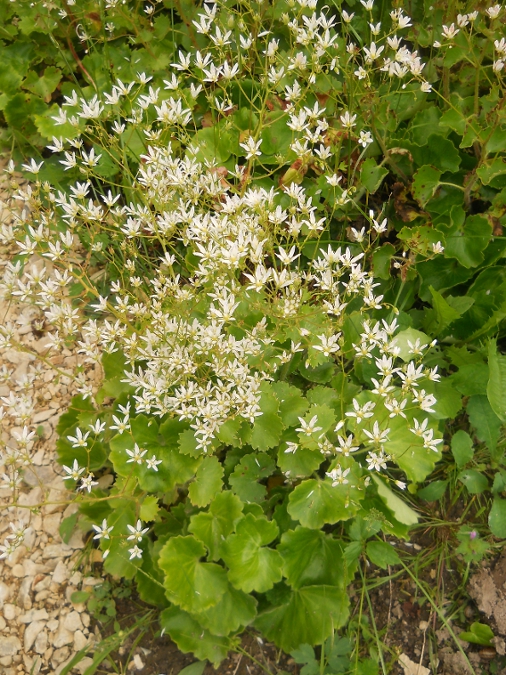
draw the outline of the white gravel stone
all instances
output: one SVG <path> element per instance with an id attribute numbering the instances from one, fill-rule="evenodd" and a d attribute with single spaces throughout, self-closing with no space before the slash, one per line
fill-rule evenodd
<path id="1" fill-rule="evenodd" d="M 18 637 L 14 635 L 10 635 L 8 636 L 4 636 L 0 641 L 0 657 L 4 657 L 13 656 L 17 654 L 21 649 L 21 643 Z"/>
<path id="2" fill-rule="evenodd" d="M 64 647 L 66 645 L 73 643 L 74 637 L 72 632 L 71 632 L 62 625 L 60 625 L 55 635 L 53 642 L 53 646 L 57 649 Z"/>
<path id="3" fill-rule="evenodd" d="M 34 621 L 27 626 L 24 635 L 24 648 L 25 652 L 29 652 L 31 649 L 38 635 L 44 627 L 45 623 L 41 621 Z"/>
<path id="4" fill-rule="evenodd" d="M 50 618 L 45 608 L 41 609 L 32 609 L 28 612 L 22 615 L 18 619 L 18 623 L 30 623 L 38 621 L 42 621 Z"/>
<path id="5" fill-rule="evenodd" d="M 57 537 L 59 534 L 59 528 L 61 520 L 62 514 L 57 512 L 48 515 L 43 518 L 43 522 L 42 526 L 44 531 L 48 534 L 53 537 Z"/>
<path id="6" fill-rule="evenodd" d="M 47 649 L 48 643 L 48 635 L 47 630 L 42 630 L 36 637 L 34 647 L 34 651 L 38 654 L 44 654 Z"/>
<path id="7" fill-rule="evenodd" d="M 62 560 L 59 560 L 54 570 L 52 577 L 52 581 L 58 584 L 61 584 L 68 580 L 69 576 L 69 572 L 68 568 Z"/>
<path id="8" fill-rule="evenodd" d="M 15 605 L 11 604 L 5 604 L 3 608 L 3 613 L 4 617 L 8 622 L 14 620 L 19 612 L 19 611 L 20 610 L 16 611 L 17 609 Z"/>
<path id="9" fill-rule="evenodd" d="M 1 581 L 0 582 L 0 609 L 4 607 L 5 602 L 11 597 L 11 589 L 8 585 Z"/>
<path id="10" fill-rule="evenodd" d="M 88 642 L 87 638 L 81 630 L 77 630 L 74 635 L 74 649 L 76 652 L 80 650 L 85 648 L 88 643 Z"/>
<path id="11" fill-rule="evenodd" d="M 71 611 L 65 618 L 63 624 L 64 628 L 72 632 L 74 632 L 78 630 L 82 630 L 83 626 L 79 613 L 76 611 Z"/>

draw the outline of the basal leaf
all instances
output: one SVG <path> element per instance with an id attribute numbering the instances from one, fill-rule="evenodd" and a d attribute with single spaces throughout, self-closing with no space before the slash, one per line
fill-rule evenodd
<path id="1" fill-rule="evenodd" d="M 293 426 L 297 424 L 299 416 L 303 416 L 309 406 L 308 402 L 299 389 L 283 381 L 279 381 L 271 385 L 273 391 L 280 403 L 279 408 L 279 414 L 284 425 L 287 426 Z"/>
<path id="2" fill-rule="evenodd" d="M 347 520 L 355 514 L 358 508 L 358 503 L 362 496 L 358 489 L 358 480 L 351 471 L 347 476 L 349 483 L 345 485 L 337 485 L 333 488 L 330 479 L 325 481 L 314 479 L 306 480 L 299 484 L 289 496 L 288 512 L 293 519 L 298 521 L 305 527 L 318 530 L 326 524 L 332 524 L 342 520 Z"/>
<path id="3" fill-rule="evenodd" d="M 413 195 L 423 208 L 434 195 L 438 187 L 442 173 L 441 171 L 429 165 L 423 166 L 415 172 L 411 190 Z"/>
<path id="4" fill-rule="evenodd" d="M 394 338 L 396 346 L 399 348 L 399 356 L 405 361 L 410 361 L 413 357 L 412 350 L 418 339 L 420 347 L 428 345 L 431 340 L 425 333 L 412 328 L 408 328 L 396 334 Z"/>
<path id="5" fill-rule="evenodd" d="M 194 618 L 175 606 L 164 609 L 160 616 L 160 624 L 182 652 L 191 652 L 202 661 L 208 660 L 217 668 L 226 657 L 235 644 L 230 638 L 214 636 L 207 630 Z"/>
<path id="6" fill-rule="evenodd" d="M 468 399 L 467 410 L 470 422 L 476 431 L 476 434 L 479 440 L 486 443 L 489 450 L 492 454 L 494 453 L 499 439 L 501 426 L 501 421 L 494 412 L 486 396 L 473 396 Z"/>
<path id="7" fill-rule="evenodd" d="M 199 613 L 198 617 L 199 623 L 211 633 L 218 636 L 227 636 L 247 626 L 253 621 L 256 616 L 257 601 L 254 597 L 234 588 L 230 583 L 227 589 L 217 604 L 209 609 Z"/>
<path id="8" fill-rule="evenodd" d="M 200 562 L 207 552 L 204 545 L 193 536 L 180 536 L 169 539 L 161 550 L 158 564 L 165 574 L 164 584 L 168 599 L 186 611 L 196 613 L 208 609 L 217 604 L 227 589 L 226 571 L 220 566 L 214 563 Z"/>
<path id="9" fill-rule="evenodd" d="M 243 457 L 229 478 L 229 483 L 233 490 L 240 498 L 243 502 L 260 502 L 264 498 L 266 491 L 265 486 L 257 482 L 258 480 L 269 477 L 275 469 L 275 465 L 271 458 L 265 453 L 251 453 Z"/>
<path id="10" fill-rule="evenodd" d="M 317 645 L 323 643 L 334 631 L 345 623 L 349 615 L 349 599 L 345 590 L 327 585 L 314 585 L 292 590 L 287 602 L 279 606 L 262 612 L 254 622 L 255 627 L 285 652 L 289 652 L 303 644 Z"/>
<path id="11" fill-rule="evenodd" d="M 489 516 L 488 520 L 491 531 L 493 535 L 502 539 L 506 539 L 506 500 L 496 497 L 494 500 Z"/>
<path id="12" fill-rule="evenodd" d="M 209 557 L 213 560 L 217 560 L 221 558 L 221 548 L 226 538 L 233 530 L 236 523 L 242 516 L 243 505 L 238 497 L 232 491 L 225 491 L 218 494 L 212 502 L 207 513 L 202 512 L 192 516 L 188 528 L 189 531 L 205 544 L 209 551 Z"/>
<path id="13" fill-rule="evenodd" d="M 409 507 L 406 501 L 397 496 L 385 483 L 382 479 L 373 474 L 373 479 L 377 487 L 378 493 L 381 498 L 389 509 L 391 510 L 398 521 L 406 525 L 415 525 L 418 521 L 418 516 L 414 510 Z"/>
<path id="14" fill-rule="evenodd" d="M 298 588 L 311 585 L 329 585 L 345 589 L 348 581 L 340 543 L 335 539 L 319 530 L 305 528 L 300 526 L 295 529 L 284 533 L 277 548 L 283 559 L 283 572 L 292 588 Z"/>
<path id="15" fill-rule="evenodd" d="M 228 576 L 233 586 L 247 593 L 254 591 L 264 592 L 272 588 L 274 584 L 281 580 L 282 558 L 276 550 L 265 548 L 278 536 L 278 525 L 273 521 L 269 521 L 265 518 L 256 518 L 250 513 L 238 522 L 235 534 L 231 534 L 227 539 L 222 548 L 222 557 L 229 569 Z"/>
<path id="16" fill-rule="evenodd" d="M 189 493 L 190 499 L 193 505 L 201 507 L 206 506 L 211 502 L 217 493 L 221 491 L 224 471 L 223 467 L 216 457 L 213 456 L 209 457 L 205 457 L 197 470 L 195 480 L 189 485 Z"/>
<path id="17" fill-rule="evenodd" d="M 495 339 L 490 341 L 488 347 L 488 355 L 489 377 L 487 388 L 487 397 L 493 411 L 502 422 L 506 422 L 506 357 L 498 353 Z"/>
<path id="18" fill-rule="evenodd" d="M 369 541 L 366 546 L 366 554 L 370 561 L 382 569 L 387 569 L 389 565 L 394 565 L 399 564 L 400 560 L 396 550 L 392 545 L 385 542 L 375 540 L 373 541 Z"/>
<path id="19" fill-rule="evenodd" d="M 458 478 L 466 487 L 470 494 L 482 494 L 488 487 L 488 481 L 485 475 L 474 469 L 465 469 L 458 474 Z"/>
<path id="20" fill-rule="evenodd" d="M 372 194 L 376 192 L 380 186 L 384 178 L 388 175 L 389 171 L 384 167 L 378 166 L 373 158 L 368 158 L 363 162 L 360 175 L 360 183 L 366 188 L 368 192 Z"/>
<path id="21" fill-rule="evenodd" d="M 458 430 L 453 436 L 451 442 L 451 450 L 458 468 L 461 468 L 471 461 L 474 455 L 473 441 L 469 434 L 463 430 Z"/>

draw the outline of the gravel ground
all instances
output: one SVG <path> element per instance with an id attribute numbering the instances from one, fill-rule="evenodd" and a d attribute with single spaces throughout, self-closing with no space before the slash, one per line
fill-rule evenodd
<path id="1" fill-rule="evenodd" d="M 43 362 L 37 356 L 44 356 L 46 339 L 37 321 L 43 318 L 38 309 L 21 303 L 10 304 L 0 300 L 0 324 L 10 322 L 14 325 L 16 340 L 31 353 L 14 349 L 3 350 L 0 354 L 0 400 L 6 414 L 1 424 L 0 476 L 6 471 L 1 454 L 1 447 L 15 447 L 16 432 L 22 432 L 22 424 L 13 409 L 6 405 L 11 392 L 18 395 L 23 392 L 34 412 L 29 423 L 31 430 L 37 430 L 37 440 L 28 445 L 32 463 L 24 468 L 24 479 L 13 506 L 13 494 L 11 489 L 0 489 L 0 543 L 12 532 L 10 523 L 23 523 L 27 528 L 23 543 L 10 558 L 0 560 L 0 675 L 34 675 L 50 673 L 58 675 L 78 650 L 91 645 L 100 637 L 90 631 L 90 617 L 84 606 L 70 602 L 72 594 L 79 590 L 88 590 L 102 580 L 85 576 L 77 569 L 84 545 L 82 532 L 75 531 L 67 545 L 62 541 L 59 532 L 61 521 L 77 510 L 62 478 L 62 468 L 56 463 L 55 445 L 57 420 L 66 409 L 74 393 L 72 377 L 59 374 L 64 371 L 72 375 L 80 357 L 67 349 Z M 0 188 L 0 219 L 7 222 L 14 216 L 6 204 L 5 182 Z M 0 252 L 0 274 L 2 274 L 10 256 L 5 247 Z M 89 656 L 73 669 L 72 673 L 82 673 L 91 663 Z M 100 370 L 88 367 L 87 376 L 98 385 Z M 38 265 L 45 264 L 42 259 L 34 260 Z"/>

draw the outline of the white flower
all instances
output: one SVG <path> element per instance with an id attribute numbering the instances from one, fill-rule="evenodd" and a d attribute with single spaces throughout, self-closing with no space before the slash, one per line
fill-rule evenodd
<path id="1" fill-rule="evenodd" d="M 453 23 L 449 26 L 443 25 L 442 28 L 444 37 L 449 40 L 453 39 L 460 31 L 456 28 L 454 23 Z"/>
<path id="2" fill-rule="evenodd" d="M 36 162 L 32 157 L 29 164 L 22 164 L 22 168 L 26 171 L 34 174 L 38 174 L 40 170 L 44 163 L 43 161 L 38 164 Z"/>
<path id="3" fill-rule="evenodd" d="M 76 437 L 71 436 L 67 436 L 67 439 L 72 443 L 72 447 L 76 448 L 81 447 L 86 447 L 87 441 L 88 436 L 89 438 L 90 432 L 86 432 L 84 435 L 80 428 L 76 428 Z"/>
<path id="4" fill-rule="evenodd" d="M 98 485 L 98 481 L 93 481 L 93 474 L 89 473 L 86 477 L 82 477 L 80 487 L 79 485 L 78 490 L 87 490 L 89 494 L 90 493 L 93 486 Z"/>
<path id="5" fill-rule="evenodd" d="M 489 18 L 494 19 L 498 17 L 500 13 L 502 8 L 499 4 L 493 6 L 486 9 L 486 12 L 489 17 Z"/>
<path id="6" fill-rule="evenodd" d="M 129 455 L 130 459 L 128 459 L 126 463 L 133 463 L 142 464 L 144 460 L 143 458 L 147 451 L 148 450 L 140 449 L 137 443 L 135 443 L 133 451 L 127 449 L 126 452 Z"/>
<path id="7" fill-rule="evenodd" d="M 350 472 L 350 467 L 344 470 L 339 466 L 324 474 L 332 479 L 332 487 L 339 485 L 345 485 L 350 482 L 345 478 Z"/>
<path id="8" fill-rule="evenodd" d="M 106 518 L 104 518 L 101 526 L 93 524 L 92 527 L 98 533 L 92 539 L 110 539 L 110 534 L 113 530 L 113 526 L 108 526 Z"/>
<path id="9" fill-rule="evenodd" d="M 364 148 L 365 148 L 370 144 L 374 143 L 374 139 L 373 139 L 370 131 L 365 131 L 361 130 L 360 133 L 359 144 Z"/>
<path id="10" fill-rule="evenodd" d="M 347 412 L 345 414 L 346 416 L 356 418 L 358 425 L 365 419 L 372 417 L 374 413 L 372 412 L 374 409 L 376 404 L 371 401 L 366 402 L 362 408 L 355 397 L 352 402 L 353 406 L 353 411 Z"/>
<path id="11" fill-rule="evenodd" d="M 130 560 L 137 558 L 142 559 L 142 549 L 140 549 L 136 544 L 133 548 L 127 549 L 130 554 Z"/>
<path id="12" fill-rule="evenodd" d="M 347 111 L 342 115 L 340 116 L 340 120 L 343 126 L 344 127 L 350 130 L 356 125 L 355 119 L 356 121 L 357 116 L 356 114 L 352 115 L 350 115 L 349 111 Z"/>
<path id="13" fill-rule="evenodd" d="M 240 143 L 240 146 L 247 152 L 246 159 L 250 159 L 256 156 L 260 156 L 262 154 L 259 149 L 262 142 L 262 139 L 255 141 L 253 137 L 249 136 L 245 143 Z"/>
<path id="14" fill-rule="evenodd" d="M 71 479 L 76 480 L 80 479 L 81 474 L 85 472 L 85 468 L 80 467 L 77 460 L 74 460 L 72 467 L 70 467 L 63 465 L 63 469 L 68 475 L 63 477 L 63 480 Z"/>
<path id="15" fill-rule="evenodd" d="M 146 465 L 148 469 L 152 469 L 156 472 L 158 472 L 158 465 L 162 463 L 162 460 L 158 460 L 154 454 L 153 455 L 150 459 L 146 459 Z"/>
<path id="16" fill-rule="evenodd" d="M 298 417 L 301 427 L 294 429 L 298 432 L 310 437 L 312 434 L 322 430 L 322 427 L 315 426 L 318 422 L 318 416 L 316 415 L 307 423 L 302 417 Z"/>
<path id="17" fill-rule="evenodd" d="M 372 433 L 364 429 L 364 434 L 370 438 L 375 444 L 381 445 L 388 440 L 388 434 L 390 431 L 390 427 L 385 430 L 381 430 L 377 421 L 374 422 Z"/>
<path id="18" fill-rule="evenodd" d="M 131 534 L 127 538 L 128 541 L 134 541 L 137 543 L 141 541 L 144 534 L 149 531 L 149 526 L 143 529 L 141 520 L 138 520 L 135 527 L 134 527 L 128 523 L 127 527 Z"/>
<path id="19" fill-rule="evenodd" d="M 366 458 L 366 462 L 368 463 L 368 469 L 372 471 L 373 470 L 379 471 L 388 467 L 386 463 L 391 458 L 382 451 L 378 453 L 373 452 L 369 452 Z"/>
<path id="20" fill-rule="evenodd" d="M 342 18 L 345 23 L 349 23 L 351 22 L 355 15 L 354 13 L 349 14 L 344 10 L 342 10 Z"/>

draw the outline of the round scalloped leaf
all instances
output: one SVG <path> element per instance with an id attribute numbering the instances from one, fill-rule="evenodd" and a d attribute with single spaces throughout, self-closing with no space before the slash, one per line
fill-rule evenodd
<path id="1" fill-rule="evenodd" d="M 168 599 L 186 611 L 196 613 L 207 609 L 217 604 L 227 589 L 227 581 L 225 569 L 214 563 L 199 562 L 207 554 L 204 545 L 193 536 L 179 536 L 170 539 L 160 551 L 159 566 L 165 574 L 164 585 Z"/>
<path id="2" fill-rule="evenodd" d="M 318 530 L 310 529 L 298 526 L 295 530 L 291 530 L 283 534 L 281 541 L 277 548 L 283 559 L 283 571 L 289 584 L 294 588 L 311 585 L 330 585 L 344 588 L 348 580 L 344 570 L 344 564 L 341 545 L 338 541 Z"/>
<path id="3" fill-rule="evenodd" d="M 289 652 L 303 644 L 317 645 L 323 643 L 334 631 L 345 623 L 349 615 L 349 599 L 346 590 L 327 585 L 313 585 L 292 591 L 287 602 L 281 606 L 275 607 L 260 614 L 253 625 L 285 652 Z"/>
<path id="4" fill-rule="evenodd" d="M 197 470 L 194 482 L 189 485 L 189 493 L 190 499 L 193 505 L 201 507 L 207 506 L 221 489 L 224 470 L 218 459 L 212 456 L 210 457 L 205 457 Z"/>
<path id="5" fill-rule="evenodd" d="M 278 527 L 276 523 L 263 518 L 255 518 L 252 514 L 248 514 L 237 524 L 236 533 L 229 536 L 222 548 L 222 557 L 229 569 L 228 576 L 231 583 L 237 588 L 247 593 L 253 591 L 264 592 L 272 588 L 275 583 L 281 580 L 282 558 L 277 551 L 265 547 L 278 536 Z"/>
<path id="6" fill-rule="evenodd" d="M 172 606 L 162 612 L 160 616 L 160 624 L 178 646 L 180 650 L 186 653 L 191 652 L 200 660 L 209 660 L 217 668 L 222 660 L 226 658 L 229 652 L 234 646 L 234 641 L 228 638 L 211 635 L 198 621 L 187 613 L 174 606 Z"/>
<path id="7" fill-rule="evenodd" d="M 214 606 L 204 612 L 199 613 L 198 618 L 200 624 L 214 635 L 221 636 L 226 636 L 239 630 L 250 624 L 256 616 L 257 601 L 254 597 L 234 588 L 230 583 L 228 588 L 218 603 Z"/>
<path id="8" fill-rule="evenodd" d="M 242 517 L 243 504 L 237 496 L 230 491 L 226 491 L 218 494 L 211 504 L 207 513 L 201 512 L 191 517 L 188 529 L 201 541 L 205 544 L 209 551 L 209 557 L 213 560 L 218 560 L 221 556 L 221 548 L 226 537 L 233 531 L 235 523 Z"/>
<path id="9" fill-rule="evenodd" d="M 354 516 L 358 508 L 358 503 L 363 497 L 356 487 L 358 481 L 351 471 L 347 478 L 350 482 L 345 485 L 337 485 L 333 488 L 330 480 L 323 481 L 314 479 L 304 481 L 294 489 L 289 498 L 288 512 L 293 519 L 299 521 L 303 526 L 313 529 L 319 529 L 325 525 L 348 519 Z"/>

